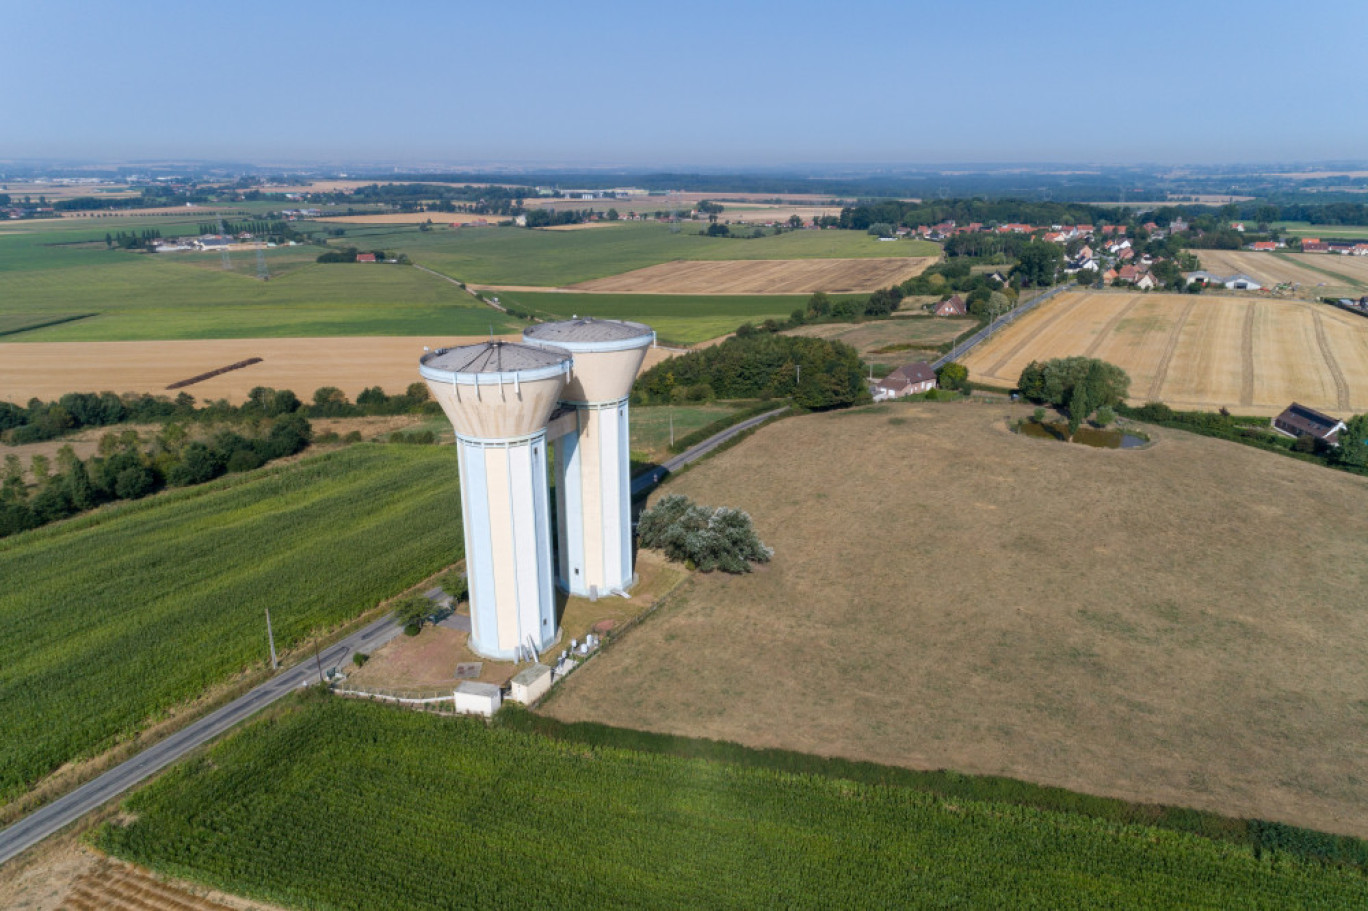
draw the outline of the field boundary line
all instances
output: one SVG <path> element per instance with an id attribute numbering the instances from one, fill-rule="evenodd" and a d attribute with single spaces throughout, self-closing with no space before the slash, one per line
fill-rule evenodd
<path id="1" fill-rule="evenodd" d="M 1105 324 L 1085 351 L 1084 356 L 1091 358 L 1113 332 L 1121 320 L 1125 318 L 1140 301 L 1141 297 L 1135 296 L 1128 302 Z"/>
<path id="2" fill-rule="evenodd" d="M 1301 267 L 1341 281 L 1349 286 L 1361 289 L 1365 288 L 1365 283 L 1358 279 L 1351 276 L 1336 272 L 1327 268 L 1291 258 L 1291 254 L 1283 252 L 1273 251 L 1274 256 L 1292 265 Z"/>
<path id="3" fill-rule="evenodd" d="M 1332 377 L 1337 393 L 1337 405 L 1339 409 L 1346 412 L 1351 409 L 1350 392 L 1347 382 L 1330 346 L 1323 322 L 1322 316 L 1320 312 L 1313 310 L 1312 314 L 1317 342 L 1323 359 Z"/>
<path id="4" fill-rule="evenodd" d="M 487 299 L 481 298 L 461 282 L 455 278 L 425 266 L 417 263 L 412 263 L 413 267 L 457 285 L 459 289 L 483 303 L 501 312 L 507 312 L 504 307 Z"/>
<path id="5" fill-rule="evenodd" d="M 1082 294 L 1066 309 L 1059 310 L 1039 326 L 1035 331 L 1019 340 L 1009 351 L 986 371 L 986 375 L 993 376 L 999 376 L 998 371 L 1014 358 L 1042 333 L 1078 309 L 1088 298 L 1087 294 Z"/>
<path id="6" fill-rule="evenodd" d="M 1186 324 L 1196 303 L 1195 299 L 1188 302 L 1176 323 L 1171 331 L 1169 340 L 1165 347 L 1149 390 L 1149 401 L 1158 401 L 1173 357 L 1180 342 L 1182 329 Z"/>
<path id="7" fill-rule="evenodd" d="M 1241 350 L 1241 387 L 1239 403 L 1243 405 L 1252 405 L 1254 395 L 1254 334 L 1257 303 L 1252 302 L 1247 305 L 1246 312 L 1242 327 Z"/>

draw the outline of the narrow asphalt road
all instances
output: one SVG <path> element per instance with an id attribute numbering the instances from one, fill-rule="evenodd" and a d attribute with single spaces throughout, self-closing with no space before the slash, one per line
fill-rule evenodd
<path id="1" fill-rule="evenodd" d="M 1052 289 L 1024 304 L 1007 312 L 957 345 L 949 352 L 931 363 L 932 369 L 937 369 L 967 353 L 998 330 L 1019 318 L 1059 293 L 1074 288 L 1073 283 Z"/>
<path id="2" fill-rule="evenodd" d="M 318 661 L 309 656 L 225 706 L 197 720 L 85 784 L 0 831 L 0 864 L 7 862 L 45 838 L 115 798 L 193 750 L 225 732 L 293 690 L 318 679 L 319 669 L 345 665 L 354 651 L 371 651 L 398 635 L 402 628 L 387 615 L 320 652 Z M 788 410 L 784 407 L 750 418 L 713 436 L 673 458 L 654 471 L 633 480 L 631 489 L 633 497 L 648 489 L 666 475 L 703 456 L 734 437 Z"/>
<path id="3" fill-rule="evenodd" d="M 779 415 L 788 410 L 786 406 L 750 418 L 720 432 L 670 459 L 655 469 L 633 479 L 631 485 L 631 496 L 634 498 L 656 485 L 669 474 L 698 459 L 742 433 Z"/>
<path id="4" fill-rule="evenodd" d="M 225 706 L 199 719 L 73 791 L 37 810 L 0 832 L 0 865 L 136 785 L 192 750 L 218 736 L 291 691 L 318 679 L 320 666 L 325 669 L 341 665 L 357 650 L 370 651 L 397 635 L 402 629 L 387 615 L 320 652 L 317 660 L 311 655 Z"/>

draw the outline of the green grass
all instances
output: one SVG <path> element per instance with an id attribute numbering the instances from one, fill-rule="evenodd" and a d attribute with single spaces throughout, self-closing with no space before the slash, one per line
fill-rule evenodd
<path id="1" fill-rule="evenodd" d="M 1282 229 L 1284 233 L 1296 237 L 1337 238 L 1351 239 L 1355 238 L 1368 239 L 1368 226 L 1316 225 L 1312 225 L 1306 222 L 1278 222 L 1273 225 Z"/>
<path id="2" fill-rule="evenodd" d="M 656 455 L 663 458 L 669 454 L 671 420 L 676 440 L 736 411 L 738 406 L 725 403 L 703 405 L 651 406 L 631 405 L 630 412 L 631 451 Z"/>
<path id="3" fill-rule="evenodd" d="M 357 446 L 341 451 L 104 509 L 0 541 L 0 639 L 10 644 L 10 657 L 0 665 L 0 799 L 6 801 L 62 763 L 106 749 L 180 702 L 267 658 L 263 610 L 270 608 L 279 649 L 355 616 L 462 555 L 455 457 L 451 449 L 413 446 Z"/>
<path id="4" fill-rule="evenodd" d="M 469 720 L 445 718 L 316 694 L 301 696 L 126 800 L 135 821 L 102 827 L 95 839 L 104 850 L 164 872 L 282 905 L 330 908 L 535 907 L 654 908 L 1017 907 L 1360 908 L 1368 896 L 1363 873 L 1154 828 L 973 799 L 947 799 L 914 789 L 561 741 Z"/>
<path id="5" fill-rule="evenodd" d="M 515 322 L 482 305 L 449 282 L 415 268 L 393 265 L 316 264 L 317 248 L 277 248 L 266 252 L 271 281 L 257 280 L 255 252 L 232 253 L 233 271 L 223 271 L 219 253 L 141 254 L 104 248 L 104 228 L 47 232 L 0 236 L 0 319 L 86 312 L 98 314 L 86 319 L 23 333 L 13 341 L 100 341 L 107 340 L 384 335 L 480 334 L 512 328 Z"/>
<path id="6" fill-rule="evenodd" d="M 372 241 L 407 253 L 413 260 L 467 282 L 505 285 L 563 286 L 675 260 L 731 260 L 932 256 L 940 254 L 940 246 L 925 241 L 905 241 L 894 244 L 881 243 L 860 231 L 797 231 L 759 239 L 710 238 L 698 236 L 699 225 L 688 225 L 675 234 L 663 223 L 631 223 L 606 228 L 571 231 L 549 231 L 512 228 L 440 228 L 421 233 L 416 226 L 375 226 L 370 229 L 348 227 L 346 236 L 333 242 L 361 246 Z"/>
<path id="7" fill-rule="evenodd" d="M 804 308 L 811 295 L 708 295 L 610 294 L 513 291 L 497 293 L 502 304 L 549 317 L 592 316 L 602 318 L 635 320 L 649 324 L 662 342 L 689 345 L 727 334 L 745 322 L 760 322 L 768 318 L 785 319 L 796 309 Z M 830 299 L 836 300 L 867 295 L 833 294 Z"/>

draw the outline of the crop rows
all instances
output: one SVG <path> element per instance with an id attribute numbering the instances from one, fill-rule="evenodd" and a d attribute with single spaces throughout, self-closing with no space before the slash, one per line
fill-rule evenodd
<path id="1" fill-rule="evenodd" d="M 0 640 L 10 645 L 0 673 L 0 801 L 67 761 L 101 751 L 182 701 L 267 658 L 263 611 L 270 608 L 278 648 L 287 648 L 307 635 L 351 618 L 461 556 L 461 533 L 455 465 L 449 450 L 409 447 L 356 446 L 344 451 L 107 509 L 0 542 Z"/>
<path id="2" fill-rule="evenodd" d="M 137 821 L 100 830 L 99 845 L 130 860 L 246 895 L 302 907 L 356 908 L 493 907 L 914 907 L 951 904 L 968 907 L 1359 907 L 1368 897 L 1363 874 L 1165 831 L 1004 804 L 944 799 L 916 790 L 555 741 L 537 735 L 314 694 L 253 725 L 128 800 Z"/>

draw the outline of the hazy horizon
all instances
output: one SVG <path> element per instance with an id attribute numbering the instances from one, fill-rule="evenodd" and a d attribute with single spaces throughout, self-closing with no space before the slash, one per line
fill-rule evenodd
<path id="1" fill-rule="evenodd" d="M 32 76 L 0 98 L 0 159 L 394 164 L 401 167 L 677 169 L 998 167 L 1066 164 L 1166 166 L 1359 161 L 1368 145 L 1363 103 L 1339 97 L 1368 25 L 1368 6 L 1346 6 L 1316 18 L 1263 0 L 1215 9 L 1164 1 L 1125 11 L 1072 2 L 1035 10 L 998 2 L 964 5 L 693 4 L 675 11 L 618 2 L 484 6 L 424 2 L 386 8 L 353 2 L 290 5 L 244 2 L 225 8 L 89 7 L 64 0 L 39 6 L 1 0 L 10 72 Z"/>

